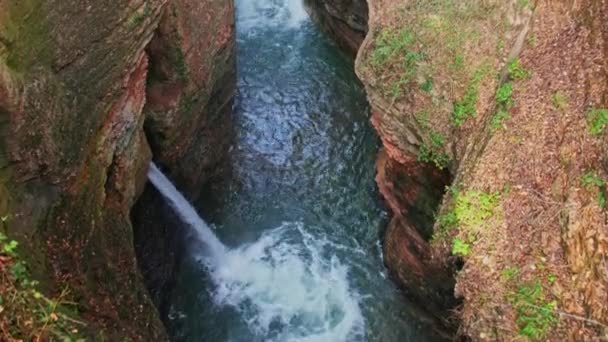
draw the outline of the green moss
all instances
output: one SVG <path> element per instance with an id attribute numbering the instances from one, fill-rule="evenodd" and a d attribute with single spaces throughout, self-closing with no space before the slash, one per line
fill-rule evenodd
<path id="1" fill-rule="evenodd" d="M 172 56 L 172 60 L 179 80 L 184 81 L 188 80 L 188 69 L 184 54 L 180 47 L 176 47 L 173 51 Z"/>
<path id="2" fill-rule="evenodd" d="M 425 130 L 429 128 L 430 118 L 430 116 L 429 111 L 424 110 L 415 115 L 415 119 L 422 129 Z"/>
<path id="3" fill-rule="evenodd" d="M 471 244 L 462 240 L 459 238 L 455 238 L 453 241 L 452 250 L 452 254 L 460 256 L 467 256 L 470 254 L 471 250 Z"/>
<path id="4" fill-rule="evenodd" d="M 142 11 L 138 10 L 136 10 L 132 16 L 129 21 L 129 28 L 132 30 L 136 28 L 144 22 L 147 18 L 151 16 L 152 12 L 147 2 L 142 5 L 144 6 Z"/>
<path id="5" fill-rule="evenodd" d="M 394 99 L 402 96 L 402 90 L 410 81 L 416 72 L 418 63 L 426 58 L 424 54 L 413 49 L 413 44 L 416 40 L 412 31 L 406 28 L 399 31 L 388 28 L 383 28 L 377 36 L 375 43 L 375 47 L 370 56 L 369 62 L 372 67 L 377 70 L 381 70 L 389 64 L 395 66 L 395 70 L 394 77 L 391 77 L 386 86 L 383 87 L 383 91 L 389 96 Z M 430 91 L 432 87 L 432 77 L 427 77 L 421 88 L 426 89 Z"/>
<path id="6" fill-rule="evenodd" d="M 500 199 L 500 192 L 488 193 L 475 190 L 470 190 L 464 193 L 456 190 L 452 194 L 453 199 L 452 201 L 453 205 L 451 209 L 438 217 L 438 230 L 434 233 L 433 242 L 441 241 L 448 236 L 453 229 L 459 228 L 461 234 L 453 240 L 453 248 L 458 246 L 460 255 L 464 255 L 460 252 L 467 249 L 465 245 L 471 245 L 476 239 L 477 234 L 483 229 L 487 228 L 487 222 L 495 215 Z"/>
<path id="7" fill-rule="evenodd" d="M 507 267 L 501 271 L 501 277 L 503 281 L 509 281 L 513 279 L 519 275 L 520 273 L 521 272 L 519 268 L 515 267 Z"/>
<path id="8" fill-rule="evenodd" d="M 608 124 L 608 109 L 604 108 L 591 108 L 587 113 L 587 121 L 589 129 L 589 133 L 594 136 L 602 134 L 605 128 Z"/>
<path id="9" fill-rule="evenodd" d="M 517 0 L 518 9 L 523 10 L 530 8 L 530 4 L 529 0 Z"/>
<path id="10" fill-rule="evenodd" d="M 3 39 L 6 50 L 5 62 L 8 67 L 17 72 L 23 72 L 27 70 L 34 64 L 51 65 L 51 41 L 49 35 L 50 28 L 46 20 L 47 14 L 43 7 L 45 3 L 39 0 L 21 0 L 19 1 L 11 1 L 6 5 L 8 10 L 4 14 L 0 14 L 0 21 L 4 26 L 4 34 Z"/>
<path id="11" fill-rule="evenodd" d="M 411 46 L 415 41 L 414 33 L 406 28 L 398 32 L 392 29 L 385 28 L 380 31 L 375 43 L 376 45 L 371 55 L 371 65 L 375 67 L 381 67 L 392 59 L 397 57 L 402 54 L 405 55 L 407 48 Z"/>
<path id="12" fill-rule="evenodd" d="M 420 89 L 426 92 L 431 92 L 433 87 L 433 82 L 431 77 L 429 77 L 425 79 L 425 81 L 421 84 L 420 85 Z"/>
<path id="13" fill-rule="evenodd" d="M 456 198 L 455 213 L 461 228 L 465 228 L 469 230 L 473 230 L 485 225 L 486 221 L 493 216 L 494 211 L 500 200 L 500 192 L 488 193 L 474 190 L 470 190 L 463 194 L 461 194 Z"/>

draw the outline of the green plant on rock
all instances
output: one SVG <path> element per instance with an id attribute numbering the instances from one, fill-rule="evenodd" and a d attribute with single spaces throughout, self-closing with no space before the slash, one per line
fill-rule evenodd
<path id="1" fill-rule="evenodd" d="M 517 0 L 517 6 L 518 6 L 520 10 L 528 9 L 530 5 L 529 0 Z"/>
<path id="2" fill-rule="evenodd" d="M 457 227 L 460 229 L 459 235 L 452 240 L 452 252 L 456 255 L 467 256 L 462 252 L 469 250 L 476 239 L 477 233 L 486 228 L 490 219 L 495 215 L 500 199 L 500 192 L 488 193 L 476 190 L 470 190 L 464 193 L 457 191 L 453 192 L 453 205 L 452 209 L 444 213 L 437 218 L 438 222 L 438 228 L 433 237 L 433 241 L 438 241 L 448 236 L 451 230 Z"/>
<path id="3" fill-rule="evenodd" d="M 417 51 L 415 46 L 416 38 L 414 32 L 407 28 L 399 30 L 391 28 L 384 28 L 376 35 L 375 46 L 369 57 L 369 65 L 375 70 L 383 73 L 390 71 L 390 74 L 383 77 L 385 86 L 381 87 L 385 94 L 393 99 L 397 99 L 402 95 L 404 87 L 410 83 L 417 71 L 419 62 L 426 58 L 424 53 Z M 420 86 L 424 91 L 430 91 L 432 87 L 432 78 L 428 77 Z"/>
<path id="4" fill-rule="evenodd" d="M 421 84 L 420 85 L 420 89 L 426 92 L 431 92 L 433 87 L 433 82 L 431 77 L 427 77 L 423 83 Z"/>
<path id="5" fill-rule="evenodd" d="M 469 230 L 473 230 L 483 226 L 488 222 L 486 221 L 493 216 L 496 208 L 500 200 L 500 192 L 488 193 L 475 190 L 470 190 L 465 193 L 458 196 L 457 195 L 455 208 L 454 208 L 456 216 L 460 225 L 463 226 Z"/>
<path id="6" fill-rule="evenodd" d="M 151 9 L 147 3 L 144 3 L 144 6 L 142 11 L 136 10 L 131 18 L 129 22 L 129 29 L 134 29 L 145 21 L 146 18 L 150 17 L 152 13 Z"/>
<path id="7" fill-rule="evenodd" d="M 469 255 L 471 251 L 471 244 L 459 238 L 455 238 L 453 241 L 452 250 L 452 254 L 465 257 Z"/>
<path id="8" fill-rule="evenodd" d="M 425 110 L 424 110 L 415 115 L 415 119 L 422 129 L 425 130 L 429 128 L 430 122 L 430 116 L 429 111 Z"/>
<path id="9" fill-rule="evenodd" d="M 517 290 L 509 296 L 517 315 L 516 321 L 519 328 L 520 335 L 528 337 L 535 340 L 543 340 L 552 326 L 557 323 L 557 316 L 556 311 L 557 303 L 554 301 L 547 301 L 543 288 L 540 281 L 536 281 L 518 286 Z"/>
<path id="10" fill-rule="evenodd" d="M 605 194 L 606 186 L 606 182 L 598 175 L 596 171 L 592 170 L 588 170 L 581 178 L 581 182 L 587 189 L 593 191 L 594 189 L 597 193 L 596 197 L 598 204 L 601 208 L 606 208 L 606 198 Z"/>
<path id="11" fill-rule="evenodd" d="M 587 113 L 587 121 L 589 129 L 590 134 L 595 136 L 602 134 L 605 128 L 608 124 L 608 109 L 604 108 L 591 108 Z"/>
<path id="12" fill-rule="evenodd" d="M 430 134 L 430 144 L 422 144 L 419 149 L 418 154 L 418 160 L 422 162 L 429 163 L 433 163 L 437 168 L 441 169 L 446 168 L 449 162 L 449 156 L 444 152 L 444 147 L 445 139 L 442 134 L 437 132 L 431 131 Z"/>
<path id="13" fill-rule="evenodd" d="M 503 106 L 504 107 L 509 108 L 512 106 L 513 102 L 512 96 L 513 92 L 513 88 L 512 83 L 508 82 L 504 82 L 498 89 L 496 93 L 496 100 L 499 106 Z"/>
<path id="14" fill-rule="evenodd" d="M 415 42 L 415 36 L 410 30 L 404 29 L 398 32 L 392 29 L 384 28 L 380 32 L 376 40 L 376 46 L 372 53 L 370 62 L 373 67 L 378 67 L 382 66 L 393 58 L 398 56 L 400 54 L 405 53 L 408 47 Z"/>
<path id="15" fill-rule="evenodd" d="M 50 298 L 38 291 L 38 282 L 31 279 L 26 262 L 21 259 L 17 252 L 18 246 L 17 242 L 0 233 L 0 335 L 10 340 L 55 341 L 86 341 L 78 334 L 85 324 L 75 318 L 75 314 L 70 310 L 71 303 L 67 301 L 68 290 L 64 289 L 58 297 Z M 7 218 L 3 218 L 3 223 Z"/>
<path id="16" fill-rule="evenodd" d="M 473 82 L 468 86 L 462 99 L 454 104 L 454 110 L 453 114 L 452 119 L 454 126 L 458 127 L 462 126 L 467 119 L 476 115 L 476 108 L 478 97 L 477 82 Z"/>

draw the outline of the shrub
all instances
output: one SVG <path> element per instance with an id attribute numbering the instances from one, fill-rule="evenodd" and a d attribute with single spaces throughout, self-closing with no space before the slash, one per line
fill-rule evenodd
<path id="1" fill-rule="evenodd" d="M 557 316 L 555 311 L 557 304 L 555 301 L 548 302 L 545 297 L 544 290 L 539 280 L 531 283 L 520 285 L 515 293 L 511 294 L 511 302 L 513 303 L 517 316 L 516 321 L 518 325 L 520 335 L 528 337 L 532 339 L 539 340 L 543 339 L 547 334 L 551 326 L 557 323 Z"/>
<path id="2" fill-rule="evenodd" d="M 471 250 L 471 245 L 463 240 L 459 238 L 455 238 L 453 241 L 452 252 L 452 254 L 462 256 L 468 256 Z"/>
<path id="3" fill-rule="evenodd" d="M 600 135 L 608 124 L 608 109 L 602 108 L 601 109 L 597 108 L 593 108 L 588 111 L 587 116 L 587 120 L 590 134 L 595 136 L 596 135 Z"/>
<path id="4" fill-rule="evenodd" d="M 512 84 L 510 82 L 506 82 L 499 87 L 496 94 L 496 99 L 499 105 L 509 108 L 511 105 L 512 107 L 513 100 L 512 98 L 513 88 Z"/>

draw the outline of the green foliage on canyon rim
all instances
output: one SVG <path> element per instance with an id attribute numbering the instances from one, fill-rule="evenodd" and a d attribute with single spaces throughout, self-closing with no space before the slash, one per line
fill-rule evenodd
<path id="1" fill-rule="evenodd" d="M 496 215 L 500 199 L 500 192 L 489 193 L 476 190 L 471 190 L 464 192 L 454 192 L 452 202 L 453 204 L 452 209 L 437 217 L 438 228 L 433 237 L 433 241 L 438 241 L 447 238 L 454 229 L 458 228 L 458 233 L 452 241 L 452 253 L 455 255 L 466 256 L 470 253 L 472 246 L 481 230 L 488 228 L 489 220 Z"/>
<path id="2" fill-rule="evenodd" d="M 458 101 L 454 102 L 454 110 L 452 114 L 452 122 L 455 127 L 459 127 L 463 125 L 467 119 L 474 117 L 477 113 L 477 104 L 479 95 L 478 91 L 479 85 L 483 78 L 486 76 L 487 72 L 486 68 L 481 68 L 475 72 L 472 78 L 467 85 L 464 96 Z"/>
<path id="3" fill-rule="evenodd" d="M 516 321 L 519 328 L 519 334 L 535 340 L 543 340 L 552 326 L 558 322 L 556 312 L 557 302 L 547 300 L 542 286 L 540 281 L 537 280 L 529 283 L 520 284 L 515 292 L 509 294 L 509 298 L 515 309 L 517 316 Z"/>
<path id="4" fill-rule="evenodd" d="M 587 114 L 587 120 L 589 128 L 589 133 L 594 136 L 601 135 L 608 123 L 608 109 L 604 108 L 591 108 Z"/>
<path id="5" fill-rule="evenodd" d="M 370 62 L 373 69 L 380 70 L 386 69 L 389 64 L 396 68 L 390 81 L 383 85 L 383 89 L 384 93 L 394 99 L 401 96 L 404 88 L 413 78 L 417 69 L 417 64 L 425 58 L 424 54 L 413 49 L 416 38 L 413 32 L 407 28 L 400 30 L 396 30 L 389 28 L 384 28 L 379 32 L 375 42 L 376 46 L 371 55 Z M 421 85 L 421 89 L 425 89 L 429 92 L 432 88 L 432 80 L 428 77 Z"/>
<path id="6" fill-rule="evenodd" d="M 438 169 L 444 169 L 448 164 L 450 160 L 449 156 L 444 152 L 445 137 L 441 133 L 430 130 L 430 143 L 426 143 L 422 144 L 419 148 L 418 155 L 418 160 L 422 162 L 434 164 Z"/>
<path id="7" fill-rule="evenodd" d="M 19 246 L 15 240 L 11 240 L 4 234 L 0 232 L 0 335 L 14 340 L 75 341 L 85 341 L 80 332 L 85 327 L 85 323 L 77 319 L 77 315 L 74 310 L 74 304 L 67 300 L 69 293 L 67 288 L 54 298 L 49 298 L 40 292 L 38 282 L 32 279 L 26 262 L 22 260 L 17 251 Z M 6 223 L 8 218 L 4 217 L 1 222 Z"/>

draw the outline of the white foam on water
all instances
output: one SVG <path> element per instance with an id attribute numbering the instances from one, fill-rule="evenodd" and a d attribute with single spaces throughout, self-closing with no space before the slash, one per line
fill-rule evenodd
<path id="1" fill-rule="evenodd" d="M 349 284 L 349 269 L 335 256 L 329 255 L 335 244 L 307 232 L 302 223 L 284 223 L 280 227 L 266 232 L 256 242 L 231 250 L 226 248 L 198 215 L 195 210 L 155 165 L 150 164 L 149 179 L 167 200 L 180 217 L 192 229 L 205 252 L 197 257 L 206 265 L 216 286 L 212 293 L 215 304 L 219 306 L 229 305 L 237 310 L 251 331 L 265 341 L 330 342 L 350 341 L 363 338 L 365 323 L 359 303 L 361 297 L 351 291 Z"/>
<path id="2" fill-rule="evenodd" d="M 267 232 L 256 242 L 228 252 L 225 261 L 211 273 L 218 288 L 214 291 L 214 300 L 221 305 L 230 305 L 236 308 L 253 331 L 266 340 L 277 341 L 350 341 L 363 334 L 364 322 L 357 296 L 352 293 L 349 287 L 348 270 L 336 257 L 323 257 L 327 245 L 324 240 L 315 238 L 305 232 L 302 223 L 285 223 L 278 228 Z"/>
<path id="3" fill-rule="evenodd" d="M 249 30 L 253 28 L 268 27 L 282 27 L 292 29 L 298 27 L 309 18 L 302 0 L 243 0 L 237 2 L 238 30 Z"/>

